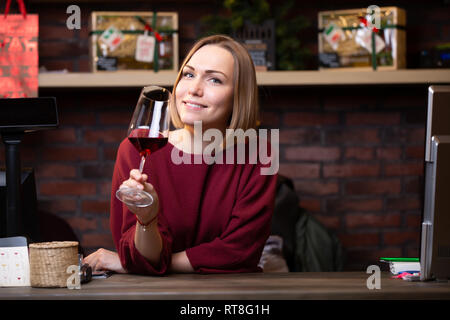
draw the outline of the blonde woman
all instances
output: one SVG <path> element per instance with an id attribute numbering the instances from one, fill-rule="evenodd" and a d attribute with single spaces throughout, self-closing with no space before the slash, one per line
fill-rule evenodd
<path id="1" fill-rule="evenodd" d="M 248 52 L 237 42 L 227 36 L 217 35 L 201 39 L 192 48 L 183 62 L 174 85 L 171 106 L 171 119 L 176 129 L 170 132 L 168 144 L 150 157 L 141 174 L 135 169 L 141 158 L 127 138 L 122 142 L 118 151 L 112 183 L 112 190 L 122 187 L 137 187 L 145 190 L 153 196 L 155 202 L 148 208 L 137 208 L 127 207 L 112 194 L 110 222 L 117 253 L 102 248 L 84 259 L 95 270 L 111 270 L 116 272 L 161 275 L 169 272 L 190 273 L 260 272 L 258 265 L 265 242 L 269 235 L 275 195 L 276 175 L 261 175 L 262 163 L 231 164 L 227 163 L 195 163 L 193 159 L 204 151 L 209 142 L 202 142 L 202 150 L 194 149 L 194 123 L 201 123 L 203 132 L 209 129 L 219 130 L 225 138 L 226 129 L 255 129 L 258 121 L 258 91 L 254 66 Z M 172 159 L 174 153 L 192 158 L 190 163 L 175 164 Z M 224 144 L 223 148 L 237 147 Z"/>

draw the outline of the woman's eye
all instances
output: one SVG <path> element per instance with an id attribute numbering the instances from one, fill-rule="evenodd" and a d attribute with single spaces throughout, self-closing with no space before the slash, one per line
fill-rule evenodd
<path id="1" fill-rule="evenodd" d="M 189 72 L 184 72 L 183 75 L 183 77 L 192 78 L 193 76 L 193 74 Z"/>
<path id="2" fill-rule="evenodd" d="M 216 84 L 220 84 L 223 82 L 221 80 L 216 78 L 212 78 L 211 81 Z"/>

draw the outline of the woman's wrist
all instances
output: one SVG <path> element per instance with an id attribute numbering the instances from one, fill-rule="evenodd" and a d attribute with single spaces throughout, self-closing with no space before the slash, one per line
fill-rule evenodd
<path id="1" fill-rule="evenodd" d="M 157 221 L 158 215 L 155 215 L 154 217 L 147 221 L 146 222 L 141 220 L 136 216 L 137 223 L 143 228 L 143 231 L 145 231 L 150 228 L 153 223 Z"/>
<path id="2" fill-rule="evenodd" d="M 134 239 L 134 243 L 136 248 L 139 253 L 147 259 L 150 263 L 155 264 L 159 263 L 162 247 L 162 239 L 158 228 L 152 226 L 156 225 L 158 214 L 149 221 L 146 221 L 146 223 L 141 223 L 137 215 L 136 227 Z"/>

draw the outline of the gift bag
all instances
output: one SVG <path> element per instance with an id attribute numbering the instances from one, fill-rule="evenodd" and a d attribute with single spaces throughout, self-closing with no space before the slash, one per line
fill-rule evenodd
<path id="1" fill-rule="evenodd" d="M 0 98 L 38 97 L 38 14 L 27 14 L 23 0 L 17 0 L 21 14 L 8 14 L 11 0 L 6 1 L 5 15 L 0 16 Z"/>

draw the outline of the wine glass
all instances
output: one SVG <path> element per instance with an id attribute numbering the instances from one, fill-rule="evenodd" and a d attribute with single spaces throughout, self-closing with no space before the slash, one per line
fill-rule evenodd
<path id="1" fill-rule="evenodd" d="M 171 95 L 170 91 L 164 88 L 156 86 L 145 86 L 142 90 L 131 120 L 128 131 L 128 139 L 138 151 L 141 157 L 139 170 L 142 174 L 146 158 L 166 145 L 168 141 L 169 125 L 169 102 Z M 153 197 L 148 193 L 140 189 L 128 187 L 122 187 L 117 190 L 116 197 L 127 205 L 138 207 L 145 207 L 150 206 L 153 202 Z"/>

